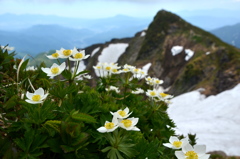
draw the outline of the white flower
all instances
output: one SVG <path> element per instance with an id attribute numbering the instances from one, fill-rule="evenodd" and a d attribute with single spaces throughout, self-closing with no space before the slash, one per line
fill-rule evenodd
<path id="1" fill-rule="evenodd" d="M 40 88 L 36 90 L 35 91 L 34 93 L 30 93 L 27 91 L 26 96 L 28 99 L 24 100 L 29 103 L 34 104 L 42 103 L 45 98 L 46 98 L 48 94 L 44 94 L 44 92 L 43 88 Z"/>
<path id="2" fill-rule="evenodd" d="M 104 125 L 104 126 L 101 127 L 96 130 L 100 132 L 103 133 L 108 132 L 112 132 L 116 129 L 118 128 L 118 122 L 117 118 L 113 117 L 112 122 L 106 121 Z"/>
<path id="3" fill-rule="evenodd" d="M 59 58 L 69 58 L 72 54 L 72 50 L 65 50 L 64 48 L 60 48 L 62 49 L 55 51 L 59 54 Z"/>
<path id="4" fill-rule="evenodd" d="M 134 117 L 130 118 L 121 120 L 123 119 L 119 119 L 119 125 L 120 127 L 125 129 L 129 131 L 130 130 L 136 131 L 140 131 L 140 129 L 135 126 L 138 122 L 139 118 L 135 118 Z"/>
<path id="5" fill-rule="evenodd" d="M 112 113 L 114 112 L 110 112 L 112 115 L 119 119 L 123 119 L 128 117 L 128 116 L 133 112 L 129 113 L 129 108 L 127 107 L 123 110 L 121 109 L 116 112 Z"/>
<path id="6" fill-rule="evenodd" d="M 56 53 L 54 53 L 51 55 L 46 55 L 46 57 L 48 57 L 50 59 L 58 59 L 60 55 L 59 54 L 57 51 Z"/>
<path id="7" fill-rule="evenodd" d="M 163 80 L 159 80 L 158 78 L 154 78 L 152 79 L 154 84 L 157 85 L 159 85 L 163 83 Z"/>
<path id="8" fill-rule="evenodd" d="M 91 55 L 85 55 L 85 50 L 81 50 L 80 53 L 75 47 L 72 51 L 72 58 L 70 55 L 69 60 L 72 61 L 79 61 L 85 59 L 86 59 Z"/>
<path id="9" fill-rule="evenodd" d="M 131 93 L 136 94 L 144 93 L 144 90 L 140 88 L 135 89 L 137 90 L 131 92 Z"/>
<path id="10" fill-rule="evenodd" d="M 135 69 L 135 67 L 127 64 L 126 64 L 122 67 L 125 69 L 131 70 Z"/>
<path id="11" fill-rule="evenodd" d="M 187 144 L 182 147 L 182 151 L 175 151 L 175 154 L 178 159 L 208 159 L 210 155 L 211 154 L 206 154 L 206 146 L 204 145 L 195 145 L 194 148 L 189 144 Z"/>
<path id="12" fill-rule="evenodd" d="M 34 71 L 38 69 L 33 67 L 35 66 L 28 66 L 26 69 L 26 71 Z"/>
<path id="13" fill-rule="evenodd" d="M 153 98 L 153 97 L 157 97 L 158 96 L 158 92 L 154 89 L 152 90 L 147 90 L 146 95 Z"/>
<path id="14" fill-rule="evenodd" d="M 106 88 L 106 91 L 116 91 L 114 92 L 118 93 L 120 92 L 119 88 L 118 88 L 114 86 L 110 86 L 109 88 Z"/>
<path id="15" fill-rule="evenodd" d="M 154 79 L 148 76 L 148 77 L 145 78 L 147 84 L 152 86 L 153 84 L 154 86 Z"/>
<path id="16" fill-rule="evenodd" d="M 176 137 L 175 136 L 171 136 L 169 140 L 170 143 L 163 143 L 164 146 L 174 149 L 180 149 L 181 148 L 188 143 L 188 139 L 186 138 L 180 140 Z"/>
<path id="17" fill-rule="evenodd" d="M 158 96 L 159 100 L 163 101 L 167 101 L 172 98 L 173 98 L 173 96 L 165 93 L 163 92 L 158 92 Z"/>
<path id="18" fill-rule="evenodd" d="M 87 79 L 92 79 L 91 75 L 90 75 L 87 74 L 82 76 Z"/>
<path id="19" fill-rule="evenodd" d="M 58 75 L 62 73 L 62 70 L 63 72 L 66 66 L 65 62 L 64 62 L 59 66 L 59 65 L 55 63 L 50 67 L 52 68 L 41 68 L 43 72 L 47 73 L 47 76 L 49 76 L 53 77 Z"/>

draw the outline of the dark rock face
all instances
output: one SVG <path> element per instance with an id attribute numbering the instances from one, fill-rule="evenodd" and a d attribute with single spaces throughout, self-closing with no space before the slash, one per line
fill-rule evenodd
<path id="1" fill-rule="evenodd" d="M 177 95 L 199 88 L 205 88 L 204 94 L 209 95 L 216 94 L 233 87 L 240 82 L 240 50 L 223 42 L 215 36 L 188 23 L 176 15 L 161 9 L 154 18 L 153 22 L 149 25 L 148 29 L 141 32 L 136 33 L 134 37 L 123 39 L 115 39 L 105 44 L 94 45 L 86 48 L 86 52 L 92 52 L 95 48 L 100 47 L 99 51 L 91 59 L 87 61 L 87 69 L 92 71 L 92 66 L 96 64 L 98 55 L 100 55 L 102 50 L 111 43 L 122 43 L 120 42 L 128 43 L 129 45 L 125 52 L 119 57 L 118 62 L 120 65 L 129 64 L 140 68 L 149 63 L 152 64 L 148 73 L 150 76 L 159 78 L 164 80 L 163 86 L 166 88 L 170 88 L 169 93 Z M 184 51 L 174 56 L 171 51 L 172 47 L 177 45 L 182 46 Z M 193 50 L 194 54 L 190 59 L 186 60 L 186 56 L 185 49 Z M 145 37 L 141 34 L 145 32 Z"/>

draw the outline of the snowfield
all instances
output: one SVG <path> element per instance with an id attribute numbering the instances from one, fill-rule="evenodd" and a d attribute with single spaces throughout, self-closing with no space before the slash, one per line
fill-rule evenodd
<path id="1" fill-rule="evenodd" d="M 117 62 L 118 58 L 123 54 L 128 46 L 128 44 L 126 43 L 119 43 L 117 44 L 111 44 L 107 47 L 102 50 L 101 55 L 99 55 L 98 60 L 98 61 L 102 63 L 106 62 L 109 63 L 113 62 L 113 63 Z"/>
<path id="2" fill-rule="evenodd" d="M 170 117 L 176 124 L 176 133 L 179 134 L 187 135 L 188 133 L 197 134 L 197 144 L 205 144 L 207 147 L 207 152 L 219 150 L 224 151 L 227 155 L 232 156 L 240 156 L 240 83 L 232 89 L 225 91 L 215 96 L 213 95 L 206 98 L 205 96 L 201 94 L 201 90 L 194 91 L 180 95 L 172 99 L 172 104 L 170 104 L 168 109 L 168 113 Z"/>

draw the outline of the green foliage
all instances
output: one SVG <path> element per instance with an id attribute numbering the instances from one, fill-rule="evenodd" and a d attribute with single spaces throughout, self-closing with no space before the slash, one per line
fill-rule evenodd
<path id="1" fill-rule="evenodd" d="M 170 159 L 174 158 L 174 151 L 163 146 L 163 143 L 169 142 L 169 138 L 174 135 L 174 129 L 175 125 L 166 112 L 168 105 L 167 100 L 160 100 L 156 98 L 146 96 L 145 91 L 153 87 L 148 85 L 143 88 L 144 94 L 133 94 L 132 91 L 134 91 L 146 82 L 138 77 L 131 78 L 133 73 L 129 72 L 120 74 L 108 74 L 99 78 L 97 87 L 88 86 L 86 80 L 77 80 L 76 76 L 83 76 L 87 71 L 77 73 L 76 69 L 72 72 L 68 70 L 63 71 L 61 75 L 50 79 L 46 74 L 41 71 L 41 67 L 46 67 L 43 62 L 36 70 L 26 70 L 28 60 L 24 60 L 16 62 L 13 58 L 13 54 L 9 54 L 5 51 L 1 56 L 1 74 L 0 78 L 5 81 L 0 85 L 1 92 L 0 103 L 0 122 L 1 126 L 0 151 L 0 158 L 6 158 L 35 159 L 39 158 L 66 159 L 73 158 L 100 159 L 104 158 L 117 159 L 140 159 L 151 158 L 156 159 L 161 158 Z M 119 127 L 115 130 L 111 132 L 105 123 L 114 121 L 113 114 L 120 110 L 124 110 L 129 107 L 131 117 L 137 118 L 134 128 L 132 118 L 128 117 L 128 122 L 126 127 Z M 10 73 L 6 67 L 12 67 L 15 63 L 17 68 Z M 45 96 L 35 91 L 39 88 L 43 88 Z M 195 135 L 189 137 L 194 145 Z M 120 123 L 125 124 L 122 119 L 115 119 Z M 99 130 L 100 128 L 108 130 L 108 132 L 103 132 Z M 12 78 L 7 74 L 13 74 Z M 31 102 L 24 100 L 29 99 Z"/>

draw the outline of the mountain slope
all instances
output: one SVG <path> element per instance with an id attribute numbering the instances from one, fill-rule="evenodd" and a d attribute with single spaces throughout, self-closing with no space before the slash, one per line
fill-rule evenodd
<path id="1" fill-rule="evenodd" d="M 144 37 L 143 32 L 138 33 L 128 42 L 129 46 L 119 59 L 118 62 L 120 65 L 127 64 L 133 65 L 140 68 L 151 62 L 151 66 L 148 72 L 150 76 L 154 76 L 164 80 L 165 81 L 163 85 L 166 88 L 170 88 L 169 93 L 177 95 L 199 88 L 205 88 L 204 94 L 209 95 L 218 93 L 231 88 L 237 84 L 240 80 L 240 53 L 239 49 L 225 43 L 218 38 L 211 34 L 186 22 L 178 16 L 164 10 L 160 10 L 154 18 L 153 22 L 149 25 L 148 30 L 144 31 L 146 35 Z M 182 46 L 183 50 L 179 54 L 175 55 L 170 51 L 176 45 Z M 91 68 L 92 65 L 96 65 L 97 61 L 96 56 L 94 62 L 86 68 Z M 189 52 L 193 53 L 193 55 L 189 57 Z M 101 48 L 98 52 L 98 55 L 101 54 Z M 110 44 L 104 44 L 105 47 Z"/>

